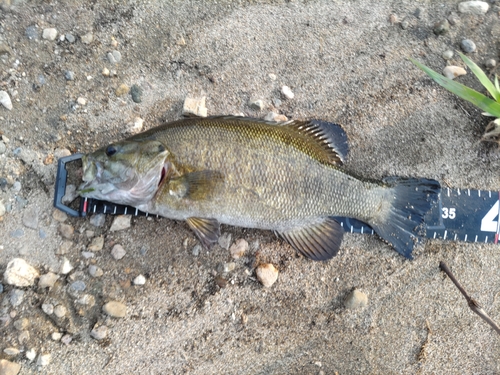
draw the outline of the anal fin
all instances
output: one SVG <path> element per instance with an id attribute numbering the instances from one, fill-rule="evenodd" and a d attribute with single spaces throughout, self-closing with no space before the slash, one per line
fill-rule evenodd
<path id="1" fill-rule="evenodd" d="M 341 244 L 344 232 L 340 224 L 332 218 L 325 218 L 318 222 L 278 233 L 294 248 L 305 256 L 313 260 L 324 261 L 330 259 L 337 254 Z"/>
<path id="2" fill-rule="evenodd" d="M 189 226 L 193 231 L 200 241 L 205 248 L 209 248 L 216 242 L 217 242 L 220 235 L 220 226 L 219 222 L 215 219 L 196 218 L 192 217 L 187 219 L 186 221 Z"/>

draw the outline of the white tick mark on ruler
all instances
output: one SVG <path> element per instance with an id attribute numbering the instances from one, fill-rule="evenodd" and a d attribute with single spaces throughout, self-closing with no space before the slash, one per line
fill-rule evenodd
<path id="1" fill-rule="evenodd" d="M 435 239 L 437 234 L 435 231 L 433 237 Z"/>
<path id="2" fill-rule="evenodd" d="M 487 243 L 488 237 L 487 235 L 485 238 L 485 243 Z"/>
<path id="3" fill-rule="evenodd" d="M 351 232 L 352 234 L 353 232 L 353 228 L 352 224 L 350 228 Z"/>
<path id="4" fill-rule="evenodd" d="M 117 207 L 115 205 L 113 214 L 116 214 Z"/>
<path id="5" fill-rule="evenodd" d="M 465 241 L 467 241 L 467 234 L 465 234 L 464 242 Z"/>
<path id="6" fill-rule="evenodd" d="M 443 240 L 445 240 L 447 236 L 447 230 L 444 231 Z"/>
<path id="7" fill-rule="evenodd" d="M 139 215 L 138 214 L 138 209 L 136 208 L 135 212 L 135 216 Z"/>
<path id="8" fill-rule="evenodd" d="M 125 207 L 124 214 L 125 216 L 127 213 L 128 207 Z"/>
<path id="9" fill-rule="evenodd" d="M 456 232 L 454 236 L 454 241 L 456 241 L 457 237 L 457 236 Z"/>
<path id="10" fill-rule="evenodd" d="M 449 198 L 450 194 L 450 190 L 451 189 L 447 188 L 447 195 Z"/>
<path id="11" fill-rule="evenodd" d="M 103 213 L 105 214 L 107 209 L 107 207 L 105 204 Z"/>
<path id="12" fill-rule="evenodd" d="M 473 242 L 477 242 L 478 236 L 477 234 L 475 237 L 475 241 Z"/>
<path id="13" fill-rule="evenodd" d="M 468 196 L 470 196 L 470 189 L 467 189 L 468 194 L 467 192 Z"/>
<path id="14" fill-rule="evenodd" d="M 480 198 L 481 194 L 481 191 L 479 189 L 478 191 L 478 195 Z"/>

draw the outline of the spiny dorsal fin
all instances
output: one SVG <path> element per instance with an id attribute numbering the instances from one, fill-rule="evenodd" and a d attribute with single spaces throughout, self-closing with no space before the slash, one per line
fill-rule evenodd
<path id="1" fill-rule="evenodd" d="M 204 171 L 197 171 L 185 174 L 170 180 L 168 184 L 169 193 L 178 197 L 179 198 L 187 198 L 193 200 L 198 200 L 205 199 L 212 193 L 213 193 L 218 183 L 222 182 L 223 178 L 221 173 L 214 171 L 206 170 Z"/>
<path id="2" fill-rule="evenodd" d="M 315 151 L 318 152 L 320 157 L 325 158 L 328 163 L 338 165 L 342 165 L 346 160 L 348 152 L 348 142 L 347 135 L 345 132 L 339 125 L 319 120 L 313 120 L 309 121 L 294 121 L 283 123 L 283 125 L 297 132 L 304 137 L 305 140 L 308 141 Z"/>
<path id="3" fill-rule="evenodd" d="M 193 217 L 187 219 L 186 222 L 196 235 L 204 247 L 208 249 L 216 242 L 217 242 L 220 235 L 220 226 L 219 222 L 215 219 L 197 218 Z"/>
<path id="4" fill-rule="evenodd" d="M 318 222 L 278 233 L 294 248 L 305 256 L 313 260 L 320 260 L 322 261 L 330 259 L 337 254 L 342 240 L 344 231 L 338 222 L 331 218 L 326 218 Z"/>

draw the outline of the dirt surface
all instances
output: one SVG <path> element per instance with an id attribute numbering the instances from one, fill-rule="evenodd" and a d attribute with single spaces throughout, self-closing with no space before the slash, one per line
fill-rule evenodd
<path id="1" fill-rule="evenodd" d="M 42 274 L 52 271 L 61 277 L 52 288 L 15 287 L 3 282 L 0 311 L 0 349 L 18 348 L 17 356 L 1 352 L 0 357 L 23 365 L 19 374 L 305 374 L 398 373 L 417 374 L 455 373 L 500 374 L 500 337 L 471 311 L 458 291 L 438 269 L 439 260 L 446 261 L 464 285 L 494 319 L 500 322 L 500 250 L 498 245 L 432 240 L 417 249 L 413 262 L 404 259 L 374 235 L 346 234 L 339 256 L 327 262 L 314 262 L 301 257 L 270 232 L 223 227 L 223 233 L 249 241 L 250 249 L 243 258 L 233 261 L 228 250 L 216 245 L 212 251 L 193 255 L 196 239 L 185 224 L 164 219 L 133 218 L 130 229 L 109 232 L 113 217 L 108 216 L 102 228 L 91 225 L 90 218 L 68 218 L 64 221 L 75 229 L 66 251 L 52 207 L 57 157 L 63 149 L 84 153 L 123 137 L 137 116 L 145 120 L 144 129 L 181 117 L 184 98 L 206 96 L 209 115 L 239 114 L 263 118 L 270 110 L 293 119 L 317 118 L 340 123 L 348 133 L 351 149 L 346 169 L 367 178 L 379 179 L 391 175 L 427 177 L 439 180 L 444 187 L 499 190 L 500 153 L 492 146 L 479 141 L 488 121 L 480 111 L 437 86 L 407 59 L 412 56 L 440 72 L 447 64 L 464 66 L 457 54 L 447 63 L 441 56 L 446 49 L 458 50 L 463 37 L 475 41 L 478 50 L 469 56 L 482 67 L 487 59 L 498 59 L 499 6 L 491 3 L 486 15 L 458 14 L 458 1 L 209 1 L 16 1 L 5 1 L 0 16 L 0 89 L 8 92 L 14 105 L 11 112 L 0 106 L 0 131 L 7 151 L 0 155 L 0 200 L 8 210 L 0 219 L 0 274 L 14 257 L 23 258 Z M 266 289 L 255 278 L 255 266 L 268 262 L 279 268 L 278 282 Z M 355 287 L 368 295 L 368 306 L 351 310 L 344 307 L 344 299 Z M 124 319 L 111 318 L 102 313 L 101 307 L 110 300 L 121 301 L 128 308 Z M 115 91 L 121 83 L 142 89 L 142 101 L 136 104 L 129 94 L 118 97 Z M 434 35 L 433 24 L 451 16 L 458 20 L 445 35 Z M 61 320 L 45 313 L 41 307 L 48 303 L 64 305 L 68 313 Z M 96 237 L 104 236 L 104 248 L 86 259 L 89 243 Z M 89 333 L 98 326 L 108 326 L 107 337 L 97 341 Z M 127 253 L 120 261 L 110 255 L 114 244 L 121 244 Z M 262 112 L 251 109 L 247 102 L 256 97 L 267 103 Z M 480 86 L 470 72 L 459 81 L 480 90 Z M 25 291 L 20 305 L 12 306 L 12 294 L 15 289 Z M 57 29 L 55 41 L 41 38 L 45 28 Z M 59 271 L 65 257 L 75 269 L 65 275 Z M 296 97 L 287 100 L 280 92 L 283 85 L 289 86 Z M 112 65 L 107 55 L 115 50 L 121 53 L 121 61 Z M 102 268 L 102 277 L 90 277 L 89 265 Z M 86 294 L 95 304 L 82 305 L 76 301 Z M 145 286 L 131 283 L 141 273 L 146 279 Z M 50 354 L 51 361 L 43 367 L 40 355 Z M 20 328 L 15 322 L 27 317 L 29 326 Z M 234 261 L 236 269 L 224 273 L 224 266 Z M 84 281 L 85 291 L 76 290 L 75 281 Z M 32 348 L 37 354 L 33 362 L 25 355 Z"/>

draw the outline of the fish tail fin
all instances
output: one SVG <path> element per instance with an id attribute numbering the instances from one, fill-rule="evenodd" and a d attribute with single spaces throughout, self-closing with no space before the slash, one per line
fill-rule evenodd
<path id="1" fill-rule="evenodd" d="M 391 204 L 370 224 L 377 234 L 392 245 L 397 252 L 409 259 L 412 259 L 412 252 L 415 245 L 421 240 L 425 230 L 422 225 L 425 215 L 437 199 L 440 191 L 440 185 L 438 181 L 430 179 L 416 178 L 389 177 L 383 180 L 390 192 L 390 196 L 392 200 Z"/>

